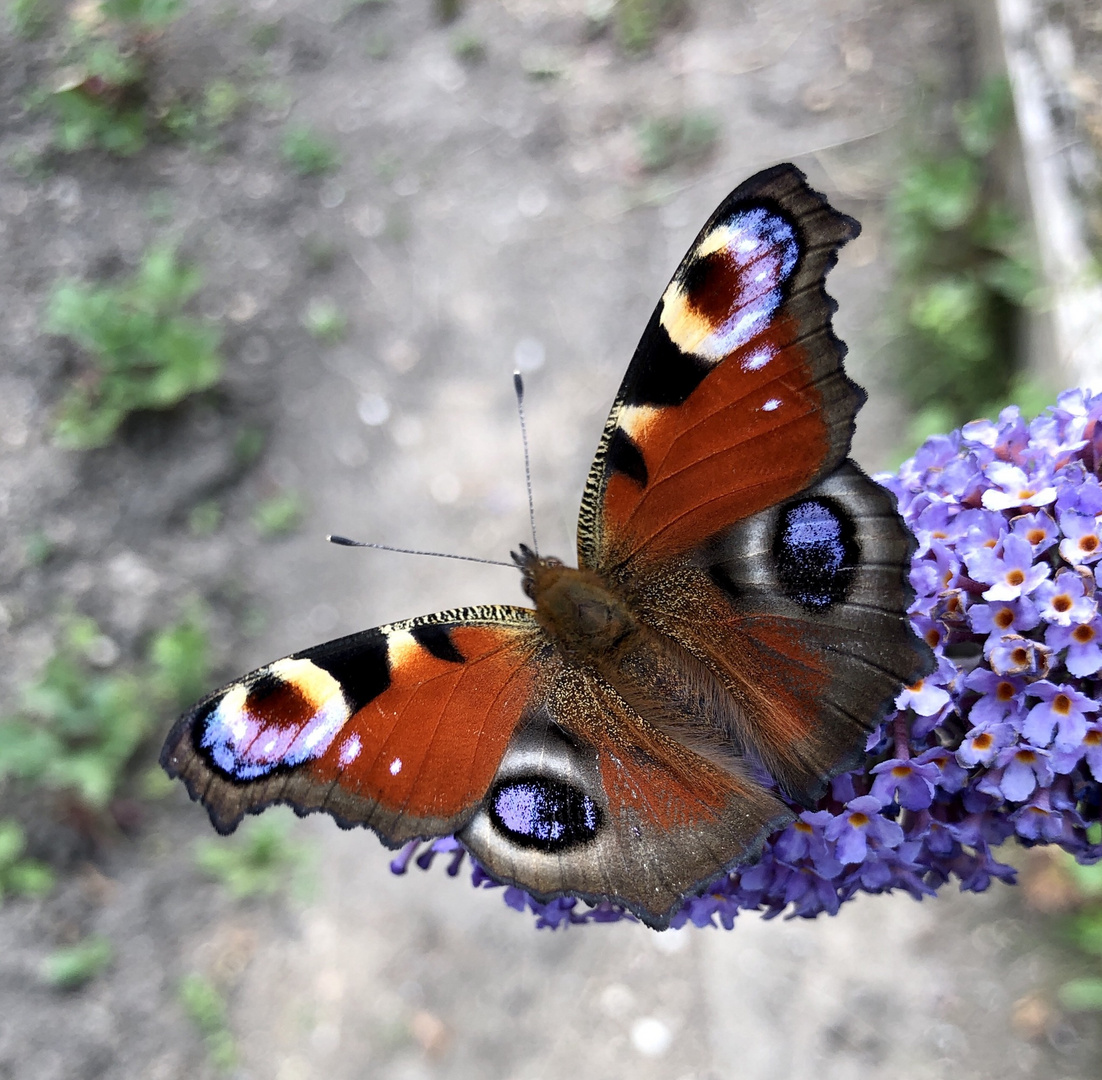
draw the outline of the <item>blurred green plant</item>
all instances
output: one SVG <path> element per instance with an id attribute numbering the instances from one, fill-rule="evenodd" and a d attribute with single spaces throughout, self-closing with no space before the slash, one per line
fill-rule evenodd
<path id="1" fill-rule="evenodd" d="M 24 556 L 27 564 L 36 567 L 43 566 L 54 555 L 55 545 L 46 533 L 41 530 L 36 530 L 27 537 L 24 543 Z"/>
<path id="2" fill-rule="evenodd" d="M 706 158 L 715 148 L 720 132 L 720 122 L 712 112 L 704 110 L 691 110 L 679 115 L 646 118 L 636 128 L 636 138 L 640 162 L 647 171 L 658 172 L 678 163 L 692 163 Z"/>
<path id="3" fill-rule="evenodd" d="M 436 21 L 441 24 L 446 24 L 456 21 L 462 12 L 463 6 L 463 0 L 433 0 L 433 8 Z"/>
<path id="4" fill-rule="evenodd" d="M 476 65 L 485 60 L 487 53 L 485 42 L 478 34 L 468 30 L 457 33 L 452 39 L 451 48 L 454 55 L 462 62 L 469 65 Z"/>
<path id="5" fill-rule="evenodd" d="M 40 971 L 43 981 L 52 986 L 62 989 L 75 989 L 92 980 L 104 970 L 113 959 L 114 951 L 110 941 L 101 935 L 93 935 L 78 943 L 55 951 L 44 960 Z"/>
<path id="6" fill-rule="evenodd" d="M 215 78 L 198 96 L 158 84 L 155 45 L 165 28 L 183 12 L 184 0 L 94 0 L 70 7 L 51 90 L 39 93 L 36 100 L 55 116 L 54 144 L 65 153 L 97 148 L 119 156 L 131 156 L 142 150 L 151 136 L 160 132 L 189 139 L 207 151 L 219 148 L 220 129 L 239 113 L 247 97 L 230 79 Z M 28 5 L 33 0 L 17 0 Z"/>
<path id="7" fill-rule="evenodd" d="M 228 1072 L 237 1064 L 237 1047 L 228 1023 L 228 1010 L 224 997 L 213 983 L 198 973 L 190 973 L 181 980 L 178 990 L 178 997 L 185 1013 L 203 1037 L 209 1060 L 219 1071 Z"/>
<path id="8" fill-rule="evenodd" d="M 197 504 L 189 511 L 187 520 L 189 532 L 194 536 L 201 537 L 209 536 L 215 533 L 221 525 L 223 518 L 222 508 L 216 500 L 208 499 Z"/>
<path id="9" fill-rule="evenodd" d="M 93 146 L 124 157 L 135 154 L 144 147 L 151 121 L 149 113 L 152 44 L 167 25 L 176 19 L 183 10 L 183 0 L 103 0 L 71 7 L 65 31 L 65 42 L 55 86 L 44 99 L 56 117 L 55 142 L 62 151 L 74 152 Z"/>
<path id="10" fill-rule="evenodd" d="M 180 138 L 187 139 L 204 153 L 212 153 L 220 148 L 223 128 L 241 112 L 246 102 L 246 96 L 236 84 L 225 78 L 216 78 L 206 85 L 197 99 L 190 96 L 173 101 L 159 110 L 158 115 L 160 128 Z"/>
<path id="11" fill-rule="evenodd" d="M 293 841 L 291 835 L 294 819 L 290 810 L 268 810 L 262 817 L 249 819 L 231 841 L 223 838 L 198 841 L 195 846 L 195 861 L 203 872 L 220 883 L 235 899 L 272 895 L 292 887 L 301 894 L 308 891 L 309 880 L 306 874 L 308 855 L 306 847 Z"/>
<path id="12" fill-rule="evenodd" d="M 618 38 L 627 51 L 636 53 L 647 51 L 652 47 L 661 27 L 675 21 L 684 11 L 687 5 L 686 0 L 615 0 L 615 20 Z M 594 3 L 593 12 L 599 15 L 607 6 L 601 3 Z"/>
<path id="13" fill-rule="evenodd" d="M 266 442 L 266 435 L 263 429 L 254 425 L 246 425 L 240 429 L 234 440 L 233 451 L 235 459 L 243 465 L 251 464 L 259 457 L 263 450 Z"/>
<path id="14" fill-rule="evenodd" d="M 292 490 L 279 493 L 261 502 L 255 509 L 252 516 L 254 526 L 262 538 L 271 539 L 287 535 L 295 531 L 301 523 L 304 513 L 304 506 L 302 498 L 298 492 Z"/>
<path id="15" fill-rule="evenodd" d="M 0 778 L 12 777 L 53 790 L 70 792 L 93 810 L 103 810 L 117 794 L 132 758 L 160 716 L 196 699 L 209 684 L 208 642 L 199 609 L 153 636 L 147 663 L 138 670 L 108 671 L 117 659 L 117 646 L 103 635 L 92 619 L 71 616 L 63 627 L 56 650 L 47 661 L 39 679 L 23 689 L 21 707 L 15 715 L 0 717 Z"/>
<path id="16" fill-rule="evenodd" d="M 988 81 L 974 98 L 956 106 L 951 144 L 941 153 L 916 155 L 906 168 L 890 198 L 889 211 L 893 256 L 897 271 L 897 303 L 902 331 L 898 378 L 917 415 L 912 436 L 917 439 L 938 430 L 948 430 L 981 415 L 990 415 L 1012 400 L 1026 409 L 1044 404 L 1049 393 L 1024 379 L 1019 340 L 1023 314 L 1038 284 L 1026 224 L 997 194 L 994 155 L 1012 120 L 1012 99 L 1005 78 Z"/>
<path id="17" fill-rule="evenodd" d="M 43 895 L 51 890 L 55 881 L 53 872 L 44 863 L 25 857 L 26 841 L 24 829 L 13 819 L 2 819 L 0 823 L 0 904 L 7 895 Z"/>
<path id="18" fill-rule="evenodd" d="M 69 449 L 89 449 L 107 444 L 128 415 L 141 409 L 166 409 L 220 381 L 223 366 L 217 329 L 181 312 L 201 286 L 200 271 L 178 262 L 172 245 L 162 244 L 148 249 L 134 277 L 115 285 L 89 285 L 66 280 L 55 285 L 45 313 L 45 330 L 74 339 L 89 355 L 93 367 L 62 399 L 54 431 L 56 442 Z"/>
<path id="19" fill-rule="evenodd" d="M 43 34 L 49 27 L 55 14 L 56 4 L 49 0 L 9 0 L 7 7 L 8 22 L 13 32 L 19 37 L 26 39 L 33 39 Z"/>
<path id="20" fill-rule="evenodd" d="M 316 339 L 328 344 L 339 342 L 344 336 L 347 328 L 347 318 L 336 303 L 331 299 L 323 297 L 315 297 L 309 301 L 302 316 L 302 324 L 309 334 Z"/>
<path id="21" fill-rule="evenodd" d="M 1069 931 L 1072 942 L 1078 950 L 1090 958 L 1097 973 L 1084 975 L 1066 982 L 1060 987 L 1059 996 L 1061 1002 L 1066 1008 L 1078 1011 L 1102 1011 L 1102 863 L 1086 866 L 1077 864 L 1069 858 L 1067 865 L 1074 886 L 1081 900 L 1081 910 L 1070 920 Z"/>
<path id="22" fill-rule="evenodd" d="M 335 171 L 340 165 L 339 152 L 333 143 L 309 127 L 301 124 L 288 126 L 284 134 L 281 145 L 281 153 L 286 164 L 301 176 L 313 176 Z"/>

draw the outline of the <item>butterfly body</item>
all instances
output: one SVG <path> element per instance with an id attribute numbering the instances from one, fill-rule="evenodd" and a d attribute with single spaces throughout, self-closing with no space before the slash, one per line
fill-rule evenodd
<path id="1" fill-rule="evenodd" d="M 863 392 L 844 375 L 822 280 L 858 224 L 833 210 L 793 166 L 778 166 L 743 183 L 714 213 L 677 270 L 643 336 L 607 421 L 579 511 L 577 569 L 522 548 L 514 557 L 533 608 L 483 605 L 390 624 L 294 654 L 218 690 L 181 717 L 166 742 L 161 761 L 205 806 L 221 832 L 275 801 L 373 829 L 388 845 L 454 833 L 493 876 L 543 898 L 568 895 L 623 904 L 649 925 L 662 928 L 684 898 L 727 870 L 756 858 L 768 836 L 821 796 L 831 778 L 858 761 L 866 738 L 903 686 L 930 670 L 931 656 L 907 623 L 909 538 L 888 495 L 845 458 Z"/>

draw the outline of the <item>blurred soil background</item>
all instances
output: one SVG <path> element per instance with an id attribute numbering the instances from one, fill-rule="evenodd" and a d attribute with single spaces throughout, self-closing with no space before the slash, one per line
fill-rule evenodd
<path id="1" fill-rule="evenodd" d="M 865 229 L 828 280 L 854 378 L 868 389 L 854 454 L 868 469 L 890 468 L 922 433 L 1014 393 L 1048 394 L 1028 356 L 1011 372 L 1001 335 L 1034 290 L 1019 180 L 989 5 L 958 0 L 395 0 L 111 1 L 65 9 L 42 0 L 14 0 L 0 38 L 0 717 L 0 1079 L 211 1077 L 536 1080 L 549 1078 L 1018 1077 L 1097 1078 L 1102 1050 L 1095 1014 L 1069 1009 L 1058 988 L 1090 963 L 1047 912 L 1074 912 L 1080 896 L 1059 861 L 1036 860 L 1025 895 L 999 885 L 983 896 L 865 897 L 811 923 L 741 917 L 735 930 L 655 933 L 629 923 L 541 932 L 500 898 L 434 868 L 395 878 L 375 837 L 270 811 L 231 841 L 215 840 L 204 813 L 154 769 L 158 746 L 180 706 L 221 680 L 326 638 L 448 606 L 522 599 L 510 570 L 327 546 L 325 533 L 499 559 L 529 532 L 511 370 L 524 370 L 541 546 L 569 558 L 582 482 L 621 375 L 670 273 L 716 203 L 754 170 L 790 159 Z M 905 359 L 945 338 L 947 296 L 987 334 L 951 364 L 999 361 L 970 399 L 916 390 Z M 946 288 L 931 265 L 922 200 L 956 192 L 952 160 L 980 186 L 934 230 L 1000 269 Z M 969 214 L 990 203 L 1002 185 L 1009 225 L 981 251 Z M 1087 3 L 1076 36 L 1102 58 L 1102 27 Z M 133 382 L 95 355 L 150 366 L 151 380 Z"/>

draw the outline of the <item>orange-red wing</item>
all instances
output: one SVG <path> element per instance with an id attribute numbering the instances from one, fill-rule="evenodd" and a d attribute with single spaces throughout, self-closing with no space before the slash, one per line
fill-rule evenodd
<path id="1" fill-rule="evenodd" d="M 685 896 L 699 891 L 728 868 L 756 860 L 766 837 L 794 817 L 786 805 L 731 762 L 723 769 L 642 720 L 599 675 L 565 664 L 552 674 L 540 703 L 510 743 L 486 801 L 458 836 L 493 876 L 545 899 L 566 894 L 624 904 L 649 926 L 664 927 Z"/>
<path id="2" fill-rule="evenodd" d="M 757 175 L 734 191 L 713 214 L 673 277 L 637 349 L 613 407 L 587 484 L 579 519 L 579 561 L 583 567 L 610 571 L 636 556 L 649 562 L 683 553 L 738 520 L 795 494 L 838 466 L 848 453 L 855 414 L 865 395 L 840 369 L 845 350 L 831 330 L 832 303 L 822 285 L 841 245 L 860 231 L 857 222 L 833 210 L 792 165 L 782 165 Z"/>
<path id="3" fill-rule="evenodd" d="M 867 736 L 890 710 L 901 687 L 931 671 L 933 662 L 929 648 L 914 634 L 906 614 L 911 592 L 906 578 L 913 542 L 896 513 L 893 497 L 850 462 L 793 498 L 738 522 L 687 557 L 664 567 L 661 575 L 642 575 L 626 581 L 639 617 L 703 661 L 725 684 L 735 705 L 732 736 L 737 744 L 753 752 L 789 795 L 810 806 L 822 795 L 830 778 L 853 766 L 862 754 Z"/>
<path id="4" fill-rule="evenodd" d="M 343 826 L 369 825 L 391 846 L 415 837 L 444 835 L 463 825 L 484 798 L 511 737 L 541 687 L 539 655 L 548 648 L 529 611 L 517 608 L 485 607 L 450 612 L 373 629 L 308 650 L 268 665 L 208 697 L 175 724 L 160 758 L 170 774 L 182 777 L 193 797 L 204 803 L 218 831 L 231 832 L 245 815 L 277 802 L 288 803 L 300 813 L 325 810 Z"/>

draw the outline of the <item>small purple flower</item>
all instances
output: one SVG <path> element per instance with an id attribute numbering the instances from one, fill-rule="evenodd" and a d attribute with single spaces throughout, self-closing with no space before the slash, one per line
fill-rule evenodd
<path id="1" fill-rule="evenodd" d="M 1102 555 L 1102 537 L 1099 532 L 1099 519 L 1093 516 L 1089 516 L 1069 511 L 1059 515 L 1060 528 L 1065 538 L 1060 542 L 1059 551 L 1062 558 L 1071 565 L 1076 566 L 1096 562 Z"/>
<path id="2" fill-rule="evenodd" d="M 1097 617 L 1089 621 L 1068 627 L 1052 625 L 1046 629 L 1045 638 L 1046 645 L 1051 649 L 1058 651 L 1066 650 L 1065 665 L 1069 673 L 1077 677 L 1084 677 L 1095 674 L 1102 668 L 1102 617 Z"/>
<path id="3" fill-rule="evenodd" d="M 956 752 L 956 756 L 961 765 L 969 768 L 979 765 L 989 765 L 1001 750 L 1013 742 L 1015 733 L 1011 723 L 992 723 L 987 725 L 973 728 L 965 738 Z"/>
<path id="4" fill-rule="evenodd" d="M 1084 753 L 1083 757 L 1094 779 L 1102 783 L 1102 723 L 1096 722 L 1088 727 L 1084 735 L 1083 744 Z"/>
<path id="5" fill-rule="evenodd" d="M 1035 557 L 1046 551 L 1059 541 L 1059 531 L 1056 523 L 1046 511 L 1041 510 L 1034 513 L 1023 515 L 1015 519 L 1012 525 L 1012 533 L 1028 542 Z"/>
<path id="6" fill-rule="evenodd" d="M 1015 600 L 1032 592 L 1052 572 L 1046 563 L 1033 564 L 1032 548 L 1023 538 L 1009 534 L 1003 539 L 1001 555 L 987 548 L 978 548 L 967 560 L 969 574 L 975 580 L 990 586 L 983 594 L 984 599 L 991 601 Z"/>
<path id="7" fill-rule="evenodd" d="M 1031 708 L 1022 726 L 1022 736 L 1035 746 L 1048 747 L 1052 742 L 1055 727 L 1057 745 L 1063 747 L 1077 745 L 1084 739 L 1088 720 L 1086 714 L 1098 711 L 1099 705 L 1072 687 L 1054 684 L 1047 681 L 1037 681 L 1029 688 L 1029 695 L 1043 699 Z"/>
<path id="8" fill-rule="evenodd" d="M 885 807 L 897 799 L 900 806 L 909 810 L 923 810 L 931 805 L 939 775 L 938 767 L 933 763 L 920 764 L 916 761 L 894 758 L 876 765 L 870 772 L 876 777 L 869 794 Z"/>
<path id="9" fill-rule="evenodd" d="M 931 748 L 914 760 L 914 764 L 918 767 L 932 766 L 935 771 L 933 775 L 935 787 L 945 793 L 954 794 L 962 790 L 970 779 L 968 771 L 959 765 L 952 754 L 945 748 L 939 746 Z"/>
<path id="10" fill-rule="evenodd" d="M 804 811 L 791 825 L 776 837 L 773 848 L 776 858 L 782 862 L 794 867 L 809 860 L 817 874 L 826 879 L 832 879 L 840 873 L 842 867 L 824 837 L 824 829 L 835 817 L 828 811 Z"/>
<path id="11" fill-rule="evenodd" d="M 1050 484 L 1038 483 L 1036 479 L 1031 480 L 1021 468 L 1002 461 L 994 461 L 984 469 L 986 477 L 996 486 L 983 491 L 982 502 L 985 508 L 992 510 L 1004 510 L 1022 507 L 1039 507 L 1055 501 L 1056 489 Z"/>
<path id="12" fill-rule="evenodd" d="M 1021 708 L 1024 703 L 1025 681 L 1021 678 L 1001 676 L 986 668 L 977 668 L 965 678 L 965 686 L 980 693 L 980 698 L 973 703 L 967 717 L 975 727 L 998 723 Z"/>
<path id="13" fill-rule="evenodd" d="M 897 709 L 912 709 L 918 716 L 928 717 L 937 715 L 951 703 L 950 692 L 938 683 L 952 680 L 956 675 L 956 671 L 951 662 L 942 659 L 937 670 L 931 675 L 902 690 L 897 697 L 895 702 Z"/>
<path id="14" fill-rule="evenodd" d="M 1061 570 L 1054 580 L 1042 582 L 1035 591 L 1034 598 L 1044 621 L 1066 627 L 1074 623 L 1089 622 L 1097 612 L 1097 604 L 1093 596 L 1086 593 L 1083 576 L 1071 570 Z"/>
<path id="15" fill-rule="evenodd" d="M 1021 597 L 1017 600 L 986 604 L 974 604 L 968 608 L 967 615 L 972 628 L 976 633 L 993 635 L 997 638 L 1006 633 L 1015 632 L 1021 633 L 1032 629 L 1040 623 L 1041 617 L 1036 605 L 1029 598 Z M 1047 583 L 1042 582 L 1040 588 Z"/>
<path id="16" fill-rule="evenodd" d="M 860 863 L 864 860 L 869 845 L 878 844 L 884 847 L 897 847 L 903 840 L 902 830 L 898 824 L 880 815 L 881 803 L 869 794 L 847 802 L 845 811 L 828 824 L 825 830 L 825 839 L 837 842 L 837 857 L 844 864 Z"/>
<path id="17" fill-rule="evenodd" d="M 1009 634 L 1003 636 L 984 650 L 993 672 L 1005 676 L 1020 675 L 1035 678 L 1043 678 L 1049 671 L 1051 664 L 1051 650 L 1035 641 L 1018 634 Z"/>
<path id="18" fill-rule="evenodd" d="M 1010 746 L 999 752 L 996 758 L 996 769 L 990 771 L 978 785 L 978 790 L 993 795 L 998 795 L 1010 802 L 1021 802 L 1027 799 L 1038 786 L 1044 787 L 1052 783 L 1054 774 L 1046 751 L 1027 746 Z"/>

